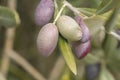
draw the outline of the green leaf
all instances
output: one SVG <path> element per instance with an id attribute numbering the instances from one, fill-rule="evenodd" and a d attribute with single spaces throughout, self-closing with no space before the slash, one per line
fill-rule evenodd
<path id="1" fill-rule="evenodd" d="M 80 12 L 88 16 L 91 16 L 95 14 L 96 10 L 97 9 L 89 8 L 77 8 Z"/>
<path id="2" fill-rule="evenodd" d="M 72 51 L 70 46 L 64 38 L 60 37 L 59 40 L 59 44 L 62 55 L 63 55 L 66 62 L 71 71 L 76 75 L 77 73 L 76 64 Z"/>
<path id="3" fill-rule="evenodd" d="M 77 8 L 80 12 L 89 17 L 89 18 L 86 19 L 92 18 L 90 17 L 92 16 L 96 13 L 96 9 L 90 8 Z M 103 14 L 99 15 L 95 15 L 99 17 L 97 18 L 101 20 L 102 18 L 104 21 L 104 23 L 107 19 L 108 18 L 109 18 L 112 12 L 113 11 L 110 11 Z M 119 16 L 116 27 L 120 29 L 120 14 Z M 94 15 L 93 19 L 94 17 L 95 17 Z M 93 21 L 94 21 L 95 20 L 93 20 Z M 103 25 L 104 25 L 104 24 L 103 23 Z"/>
<path id="4" fill-rule="evenodd" d="M 112 36 L 106 33 L 105 38 L 103 42 L 103 46 L 102 44 L 104 50 L 106 54 L 112 54 L 112 52 L 116 49 L 117 45 L 117 40 Z M 117 9 L 114 10 L 114 11 L 107 22 L 106 21 L 105 28 L 106 32 L 110 32 L 111 31 L 115 28 L 113 27 L 116 27 L 116 22 L 118 19 L 119 14 L 119 10 Z"/>
<path id="5" fill-rule="evenodd" d="M 12 10 L 9 8 L 0 6 L 0 26 L 11 27 L 18 26 L 16 25 L 20 24 L 20 19 L 18 13 L 16 11 Z"/>
<path id="6" fill-rule="evenodd" d="M 104 67 L 103 67 L 100 73 L 99 79 L 97 80 L 115 80 L 115 79 L 112 74 L 111 74 L 109 70 L 108 70 Z"/>
<path id="7" fill-rule="evenodd" d="M 106 23 L 105 26 L 106 31 L 108 32 L 112 30 L 113 30 L 113 29 L 116 25 L 116 23 L 118 20 L 120 9 L 119 7 L 119 9 L 115 8 L 117 9 L 114 9 L 112 13 Z"/>
<path id="8" fill-rule="evenodd" d="M 94 64 L 100 62 L 100 59 L 97 57 L 89 53 L 83 60 L 84 60 L 86 64 Z"/>
<path id="9" fill-rule="evenodd" d="M 104 45 L 102 45 L 106 55 L 109 54 L 107 55 L 112 54 L 114 53 L 112 52 L 116 49 L 117 45 L 117 41 L 112 35 L 106 34 L 106 36 L 102 44 Z"/>
<path id="10" fill-rule="evenodd" d="M 101 47 L 101 44 L 104 38 L 105 34 L 104 28 L 104 24 L 106 20 L 106 18 L 102 16 L 98 15 L 94 16 L 92 16 L 84 19 L 85 22 L 90 31 L 90 32 L 92 39 L 91 37 L 92 46 L 97 47 Z"/>
<path id="11" fill-rule="evenodd" d="M 97 9 L 96 14 L 102 14 L 106 12 L 115 8 L 119 8 L 120 6 L 120 0 L 103 0 L 99 7 L 98 6 L 98 11 Z"/>
<path id="12" fill-rule="evenodd" d="M 110 0 L 103 0 L 98 9 L 96 12 L 96 14 L 101 14 L 106 12 L 110 10 L 113 6 L 111 5 L 113 5 L 112 2 L 114 1 Z"/>
<path id="13" fill-rule="evenodd" d="M 107 62 L 110 69 L 115 72 L 120 72 L 120 63 L 119 65 L 120 59 L 120 48 L 116 49 L 113 53 L 114 54 L 110 54 L 108 57 L 108 58 Z"/>
<path id="14" fill-rule="evenodd" d="M 60 80 L 71 80 L 70 78 L 71 76 L 70 75 L 70 71 L 66 66 L 61 76 Z"/>
<path id="15" fill-rule="evenodd" d="M 97 33 L 101 28 L 102 27 L 104 27 L 104 24 L 106 20 L 106 18 L 102 16 L 96 15 L 98 16 L 94 16 L 86 18 L 84 20 L 86 24 L 90 31 L 91 35 L 93 35 Z"/>

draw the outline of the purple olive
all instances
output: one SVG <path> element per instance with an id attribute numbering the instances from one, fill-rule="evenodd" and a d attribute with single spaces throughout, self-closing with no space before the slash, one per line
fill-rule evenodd
<path id="1" fill-rule="evenodd" d="M 97 63 L 93 64 L 87 64 L 85 67 L 85 77 L 86 79 L 84 80 L 96 80 L 96 79 L 99 75 L 101 68 L 101 64 L 100 63 Z"/>
<path id="2" fill-rule="evenodd" d="M 57 28 L 54 24 L 50 23 L 46 24 L 45 26 L 43 26 L 38 35 L 37 42 L 37 46 L 40 53 L 41 54 L 46 57 L 50 55 L 54 50 L 56 47 L 58 39 L 58 32 Z"/>
<path id="3" fill-rule="evenodd" d="M 35 11 L 35 21 L 37 25 L 42 26 L 48 23 L 51 19 L 54 13 L 54 2 L 51 0 L 41 0 L 37 7 Z"/>
<path id="4" fill-rule="evenodd" d="M 90 41 L 88 41 L 84 43 L 76 42 L 72 43 L 72 49 L 78 59 L 80 59 L 84 57 L 89 53 L 90 49 Z"/>
<path id="5" fill-rule="evenodd" d="M 74 17 L 76 18 L 75 19 L 77 23 L 78 23 L 81 28 L 82 32 L 82 37 L 80 41 L 83 42 L 83 43 L 88 41 L 89 39 L 90 41 L 90 32 L 88 28 L 81 17 L 78 15 Z"/>

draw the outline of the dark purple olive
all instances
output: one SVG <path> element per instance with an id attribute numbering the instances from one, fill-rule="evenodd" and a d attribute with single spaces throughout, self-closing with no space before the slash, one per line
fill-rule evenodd
<path id="1" fill-rule="evenodd" d="M 54 24 L 50 23 L 46 24 L 45 26 L 43 26 L 38 35 L 37 42 L 37 46 L 40 53 L 41 54 L 46 57 L 50 55 L 54 50 L 56 47 L 58 39 L 58 32 L 57 28 Z"/>
<path id="2" fill-rule="evenodd" d="M 51 19 L 54 13 L 54 2 L 51 0 L 41 0 L 37 7 L 35 11 L 35 21 L 37 25 L 42 26 L 48 23 Z"/>
<path id="3" fill-rule="evenodd" d="M 85 70 L 85 76 L 86 80 L 96 80 L 99 75 L 101 68 L 101 64 L 99 63 L 95 63 L 97 64 L 90 64 L 86 65 Z"/>
<path id="4" fill-rule="evenodd" d="M 78 15 L 76 15 L 75 18 L 76 22 L 78 23 L 81 28 L 82 32 L 82 37 L 80 41 L 83 42 L 88 42 L 86 41 L 90 40 L 90 32 L 88 28 L 81 17 Z"/>
<path id="5" fill-rule="evenodd" d="M 83 58 L 89 53 L 90 49 L 90 41 L 88 41 L 84 43 L 76 42 L 72 43 L 72 49 L 78 59 L 82 59 Z"/>

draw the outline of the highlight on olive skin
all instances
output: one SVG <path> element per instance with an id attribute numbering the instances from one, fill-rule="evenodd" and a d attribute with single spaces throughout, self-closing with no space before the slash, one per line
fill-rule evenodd
<path id="1" fill-rule="evenodd" d="M 82 36 L 82 32 L 81 29 L 75 20 L 68 16 L 64 15 L 63 15 L 60 17 L 59 18 L 57 21 L 57 24 L 56 24 L 61 35 L 65 38 L 70 41 L 76 41 L 80 40 Z"/>
<path id="2" fill-rule="evenodd" d="M 45 26 L 43 26 L 38 35 L 37 40 L 37 46 L 40 54 L 46 57 L 48 56 L 53 52 L 56 47 L 58 39 L 58 32 L 57 28 L 54 24 L 50 23 L 46 24 Z"/>
<path id="3" fill-rule="evenodd" d="M 40 26 L 42 26 L 48 23 L 49 23 L 49 22 L 51 19 L 54 13 L 54 2 L 51 0 L 41 0 L 36 8 L 35 13 L 35 23 Z"/>

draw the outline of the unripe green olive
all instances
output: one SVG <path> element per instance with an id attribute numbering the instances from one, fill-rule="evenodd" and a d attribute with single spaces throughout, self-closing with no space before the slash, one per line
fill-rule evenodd
<path id="1" fill-rule="evenodd" d="M 77 41 L 81 39 L 82 35 L 81 29 L 75 20 L 68 16 L 64 15 L 60 17 L 59 18 L 57 21 L 57 26 L 59 31 L 63 37 L 70 41 Z"/>
<path id="2" fill-rule="evenodd" d="M 37 46 L 40 53 L 41 54 L 46 57 L 50 55 L 54 50 L 56 47 L 58 39 L 58 32 L 57 28 L 54 24 L 50 23 L 46 24 L 45 26 L 43 26 L 38 35 L 37 42 Z"/>

